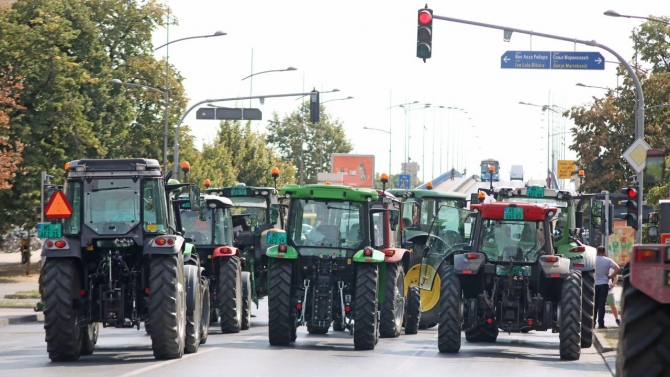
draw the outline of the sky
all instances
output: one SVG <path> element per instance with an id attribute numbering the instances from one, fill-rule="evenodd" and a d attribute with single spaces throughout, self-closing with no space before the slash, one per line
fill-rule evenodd
<path id="1" fill-rule="evenodd" d="M 424 62 L 416 56 L 417 12 L 426 2 L 389 0 L 166 0 L 179 24 L 155 30 L 153 40 L 155 47 L 171 40 L 223 31 L 227 36 L 182 41 L 156 51 L 157 59 L 169 54 L 169 62 L 177 67 L 185 78 L 184 83 L 190 106 L 204 99 L 307 92 L 315 88 L 322 92 L 339 89 L 337 93 L 321 93 L 321 102 L 336 100 L 325 104 L 326 111 L 341 122 L 356 154 L 375 154 L 375 172 L 389 172 L 389 134 L 363 127 L 391 130 L 391 174 L 399 173 L 405 157 L 406 124 L 409 129 L 409 157 L 420 164 L 419 177 L 426 181 L 454 167 L 476 174 L 482 159 L 492 158 L 500 160 L 502 178 L 508 176 L 511 165 L 523 165 L 526 177 L 544 178 L 547 165 L 547 117 L 539 107 L 519 105 L 523 102 L 567 108 L 588 104 L 605 93 L 602 89 L 578 87 L 576 83 L 604 87 L 617 86 L 616 64 L 605 63 L 605 69 L 584 71 L 568 70 L 501 69 L 501 58 L 506 51 L 600 51 L 588 46 L 514 33 L 510 42 L 503 42 L 503 31 L 440 20 L 433 21 L 432 57 Z M 641 20 L 603 16 L 603 12 L 612 9 L 622 14 L 643 16 L 668 14 L 667 2 L 655 0 L 626 1 L 622 0 L 595 1 L 567 0 L 552 2 L 516 0 L 443 1 L 427 3 L 435 15 L 450 17 L 599 42 L 613 49 L 626 59 L 634 55 L 630 34 Z M 219 103 L 226 106 L 261 108 L 264 120 L 252 122 L 254 129 L 264 132 L 274 111 L 282 118 L 298 108 L 296 98 L 268 98 L 263 105 L 257 100 Z M 183 122 L 190 126 L 198 147 L 214 139 L 219 124 L 213 120 L 196 120 L 194 110 Z M 432 104 L 427 110 L 416 104 L 407 114 L 397 105 L 415 101 Z M 556 119 L 549 132 L 569 130 L 573 123 Z M 283 69 L 294 66 L 296 71 L 265 73 L 241 80 L 254 72 Z M 566 149 L 573 141 L 568 133 L 564 153 L 565 159 L 576 159 L 575 153 Z M 613 55 L 600 50 L 607 61 L 617 60 Z"/>

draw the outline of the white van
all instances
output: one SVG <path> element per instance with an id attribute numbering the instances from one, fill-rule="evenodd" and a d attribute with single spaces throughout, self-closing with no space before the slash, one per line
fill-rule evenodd
<path id="1" fill-rule="evenodd" d="M 510 179 L 511 181 L 516 180 L 524 181 L 523 166 L 521 165 L 513 165 L 511 166 Z"/>

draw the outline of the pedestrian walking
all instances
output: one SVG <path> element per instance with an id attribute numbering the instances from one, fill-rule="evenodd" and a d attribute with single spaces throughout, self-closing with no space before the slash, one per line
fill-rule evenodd
<path id="1" fill-rule="evenodd" d="M 598 323 L 598 328 L 602 329 L 606 328 L 604 323 L 605 309 L 608 293 L 610 289 L 610 280 L 617 276 L 620 269 L 617 263 L 606 256 L 607 252 L 605 246 L 598 246 L 597 250 L 595 284 L 595 313 Z"/>
<path id="2" fill-rule="evenodd" d="M 616 285 L 618 281 L 618 274 L 615 274 L 613 268 L 608 271 L 610 275 L 614 274 L 612 279 L 610 280 L 609 285 L 609 290 L 606 302 L 606 305 L 609 305 L 618 326 L 621 324 L 619 317 L 613 292 L 613 289 Z"/>

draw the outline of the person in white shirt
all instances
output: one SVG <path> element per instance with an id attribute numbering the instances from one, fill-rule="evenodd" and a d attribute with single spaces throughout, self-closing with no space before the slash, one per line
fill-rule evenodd
<path id="1" fill-rule="evenodd" d="M 609 305 L 612 312 L 615 318 L 616 323 L 620 326 L 621 323 L 619 317 L 613 292 L 613 287 L 617 285 L 618 279 L 618 275 L 614 273 L 614 269 L 610 269 L 609 272 L 610 275 L 614 274 L 613 279 L 609 280 L 609 290 L 606 302 L 606 305 Z"/>
<path id="2" fill-rule="evenodd" d="M 598 322 L 598 328 L 602 329 L 606 328 L 604 324 L 605 308 L 610 285 L 610 281 L 614 276 L 618 275 L 620 268 L 616 262 L 606 256 L 606 250 L 604 246 L 598 246 L 597 251 L 595 275 L 595 316 Z M 615 271 L 612 273 L 609 271 Z"/>

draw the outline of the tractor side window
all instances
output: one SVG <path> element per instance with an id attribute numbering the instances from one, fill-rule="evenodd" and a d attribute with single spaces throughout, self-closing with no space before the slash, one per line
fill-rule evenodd
<path id="1" fill-rule="evenodd" d="M 418 203 L 413 199 L 408 199 L 403 203 L 402 220 L 401 218 L 402 224 L 402 229 L 407 228 L 415 225 L 415 220 L 417 225 L 419 224 L 419 212 Z"/>
<path id="2" fill-rule="evenodd" d="M 67 235 L 75 235 L 79 233 L 81 229 L 81 181 L 73 180 L 66 183 L 65 188 L 65 194 L 69 203 L 72 205 L 72 213 L 71 217 L 64 220 L 63 233 Z"/>
<path id="3" fill-rule="evenodd" d="M 373 240 L 373 247 L 377 248 L 381 248 L 385 246 L 384 241 L 385 230 L 384 213 L 382 212 L 372 213 L 371 239 Z"/>
<path id="4" fill-rule="evenodd" d="M 143 228 L 145 232 L 152 233 L 161 233 L 166 232 L 168 223 L 165 203 L 166 197 L 163 185 L 157 180 L 153 179 L 144 181 L 143 196 L 142 200 Z"/>
<path id="5" fill-rule="evenodd" d="M 232 220 L 230 214 L 230 212 L 221 208 L 217 208 L 215 211 L 214 244 L 219 245 L 230 245 L 232 238 Z"/>
<path id="6" fill-rule="evenodd" d="M 400 211 L 396 210 L 389 211 L 390 231 L 390 247 L 398 247 L 398 236 L 399 228 L 397 223 L 399 216 L 399 212 Z"/>

